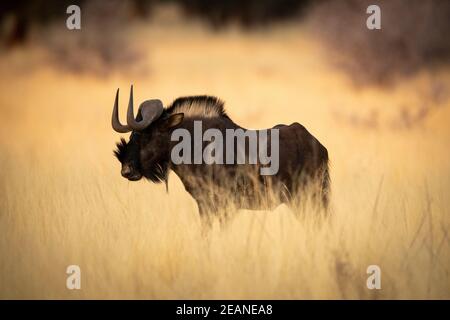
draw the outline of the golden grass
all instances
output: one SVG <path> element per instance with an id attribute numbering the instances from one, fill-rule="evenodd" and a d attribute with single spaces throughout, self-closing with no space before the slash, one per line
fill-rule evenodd
<path id="1" fill-rule="evenodd" d="M 269 31 L 243 34 L 233 30 L 211 34 L 195 24 L 160 26 L 157 21 L 150 30 L 137 27 L 133 35 L 148 51 L 150 74 L 133 76 L 114 75 L 106 79 L 58 72 L 47 65 L 30 63 L 37 54 L 35 47 L 2 55 L 0 87 L 0 298 L 195 298 L 203 299 L 228 298 L 323 299 L 450 298 L 449 264 L 450 260 L 449 209 L 450 170 L 449 153 L 449 103 L 437 109 L 422 125 L 412 130 L 395 130 L 388 126 L 375 129 L 353 126 L 332 116 L 335 110 L 363 116 L 369 107 L 378 110 L 387 124 L 397 105 L 420 103 L 421 92 L 435 76 L 449 84 L 448 71 L 438 75 L 422 74 L 389 91 L 373 88 L 355 89 L 338 73 L 327 65 L 318 47 L 299 26 L 285 26 Z M 245 127 L 258 128 L 297 121 L 303 124 L 328 148 L 331 160 L 332 198 L 332 217 L 318 224 L 314 211 L 306 209 L 298 220 L 285 205 L 271 212 L 240 211 L 224 229 L 216 224 L 206 238 L 202 237 L 197 208 L 175 175 L 171 175 L 168 195 L 163 186 L 143 182 L 131 183 L 120 177 L 120 165 L 112 156 L 112 150 L 119 137 L 110 127 L 110 115 L 115 89 L 120 86 L 124 92 L 121 101 L 123 107 L 130 82 L 135 84 L 135 102 L 151 97 L 159 97 L 166 103 L 179 96 L 204 93 L 217 95 L 224 99 L 230 116 Z M 70 264 L 80 265 L 82 274 L 82 290 L 67 290 L 65 269 Z M 366 268 L 372 264 L 380 265 L 382 273 L 382 290 L 366 289 Z"/>

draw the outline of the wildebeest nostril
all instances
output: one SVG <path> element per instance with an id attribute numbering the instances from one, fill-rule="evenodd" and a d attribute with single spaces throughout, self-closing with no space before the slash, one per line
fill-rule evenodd
<path id="1" fill-rule="evenodd" d="M 130 175 L 132 170 L 131 170 L 130 166 L 126 165 L 125 164 L 122 168 L 121 173 L 123 177 L 128 177 Z"/>

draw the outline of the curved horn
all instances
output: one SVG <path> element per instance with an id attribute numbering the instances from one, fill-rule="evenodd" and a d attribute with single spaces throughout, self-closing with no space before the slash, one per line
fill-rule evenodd
<path id="1" fill-rule="evenodd" d="M 121 133 L 125 133 L 131 131 L 131 130 L 128 125 L 122 125 L 120 122 L 118 112 L 118 103 L 119 89 L 117 89 L 114 105 L 113 109 L 112 118 L 112 126 L 115 131 Z"/>
<path id="2" fill-rule="evenodd" d="M 127 114 L 127 120 L 128 126 L 137 131 L 143 130 L 147 127 L 156 119 L 162 114 L 163 110 L 163 106 L 161 100 L 148 100 L 144 102 L 140 105 L 139 111 L 140 111 L 142 117 L 142 121 L 136 121 L 134 116 L 133 105 L 133 86 L 131 86 L 130 97 L 128 109 Z"/>

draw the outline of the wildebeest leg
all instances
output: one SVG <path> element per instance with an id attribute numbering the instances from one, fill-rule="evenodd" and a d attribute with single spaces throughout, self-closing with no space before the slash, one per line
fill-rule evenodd
<path id="1" fill-rule="evenodd" d="M 210 230 L 215 220 L 219 222 L 221 229 L 225 229 L 229 224 L 231 217 L 234 212 L 231 208 L 217 208 L 210 200 L 205 202 L 198 202 L 199 211 L 202 227 L 203 232 Z"/>
<path id="2" fill-rule="evenodd" d="M 236 216 L 237 212 L 238 209 L 230 206 L 224 209 L 219 213 L 218 214 L 219 221 L 221 230 L 223 231 L 227 229 L 231 224 L 233 218 Z"/>
<path id="3" fill-rule="evenodd" d="M 291 210 L 296 218 L 302 221 L 304 218 L 309 219 L 313 219 L 319 223 L 325 219 L 329 216 L 328 200 L 327 198 L 325 202 L 323 199 L 324 196 L 322 190 L 313 190 L 311 185 L 304 189 L 300 189 L 292 194 L 288 201 L 283 201 Z"/>
<path id="4" fill-rule="evenodd" d="M 286 197 L 283 197 L 284 202 L 295 212 L 300 213 L 312 212 L 311 211 L 322 214 L 326 214 L 328 210 L 329 200 L 329 192 L 330 186 L 328 170 L 326 167 L 315 172 L 304 171 L 299 173 L 293 174 L 292 184 L 287 186 L 286 187 Z"/>
<path id="5" fill-rule="evenodd" d="M 204 232 L 210 230 L 213 224 L 214 218 L 216 215 L 216 210 L 211 204 L 206 201 L 197 201 L 198 206 L 199 210 L 199 213 L 201 221 L 202 232 Z"/>

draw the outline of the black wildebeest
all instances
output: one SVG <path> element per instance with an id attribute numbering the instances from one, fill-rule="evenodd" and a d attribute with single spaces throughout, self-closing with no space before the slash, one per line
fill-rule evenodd
<path id="1" fill-rule="evenodd" d="M 222 133 L 229 129 L 246 130 L 233 122 L 225 112 L 222 101 L 217 98 L 209 96 L 195 96 L 178 98 L 168 107 L 164 109 L 160 100 L 148 100 L 142 103 L 135 118 L 133 108 L 133 90 L 132 86 L 127 113 L 127 125 L 121 125 L 118 116 L 118 89 L 116 95 L 112 116 L 112 128 L 119 133 L 132 132 L 127 143 L 123 138 L 117 145 L 116 156 L 122 165 L 121 175 L 131 181 L 139 180 L 144 177 L 154 182 L 167 182 L 169 170 L 175 171 L 185 188 L 197 202 L 201 216 L 207 219 L 226 206 L 232 205 L 236 208 L 256 209 L 271 208 L 282 203 L 290 204 L 301 199 L 309 189 L 313 190 L 312 197 L 321 206 L 326 208 L 328 204 L 329 190 L 328 155 L 326 148 L 301 125 L 297 123 L 289 125 L 278 125 L 273 128 L 278 130 L 278 171 L 272 175 L 261 175 L 258 170 L 265 166 L 259 162 L 238 164 L 238 160 L 228 164 L 213 163 L 207 164 L 173 163 L 171 153 L 178 141 L 172 141 L 172 133 L 177 129 L 184 129 L 191 133 L 195 131 L 195 122 L 201 121 L 203 129 L 215 129 Z M 244 142 L 244 154 L 248 157 L 249 145 Z M 236 145 L 232 155 L 236 158 L 238 154 Z M 202 141 L 202 151 L 207 145 L 206 141 Z M 190 145 L 195 148 L 193 140 Z M 231 150 L 223 150 L 225 154 Z M 271 142 L 272 137 L 266 141 Z M 268 151 L 272 151 L 269 145 Z"/>

